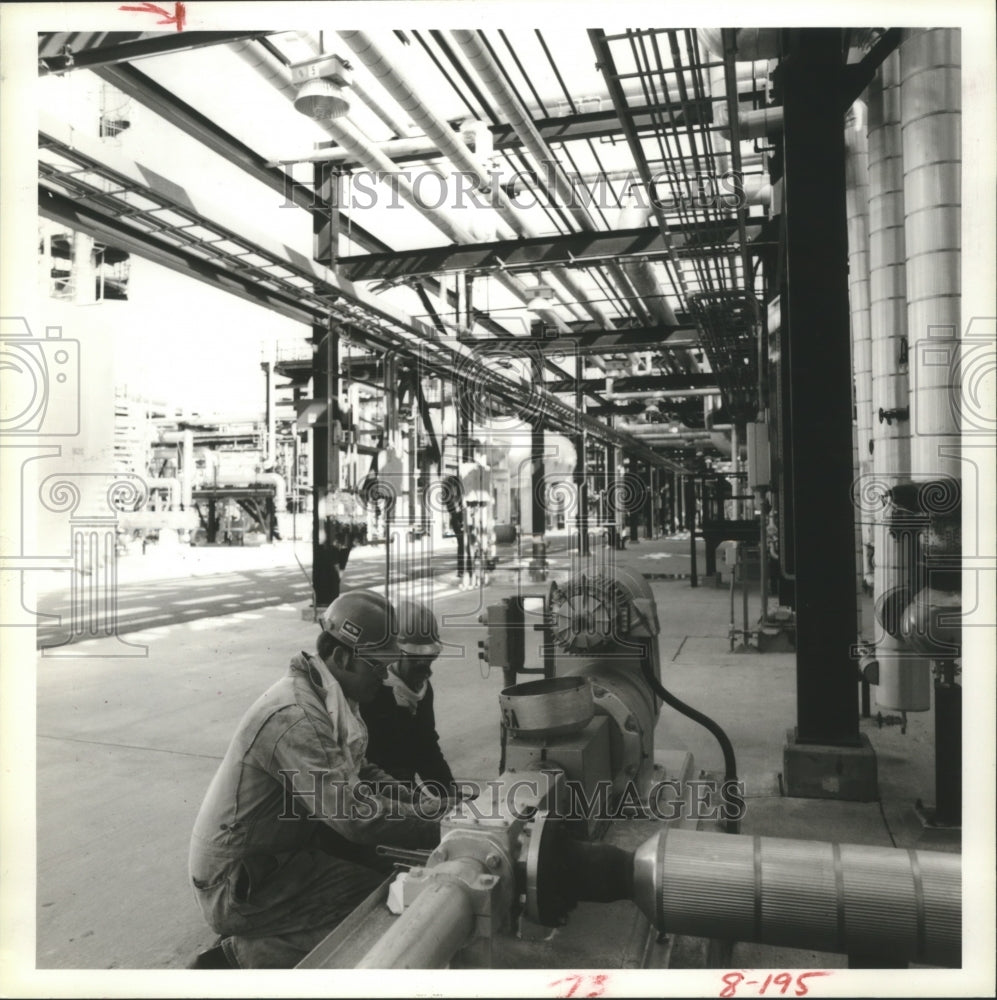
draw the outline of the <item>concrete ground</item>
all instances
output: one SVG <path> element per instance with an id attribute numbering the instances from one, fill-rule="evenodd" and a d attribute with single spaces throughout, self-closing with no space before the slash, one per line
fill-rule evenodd
<path id="1" fill-rule="evenodd" d="M 299 649 L 313 649 L 314 626 L 304 619 L 305 601 L 260 607 L 131 631 L 126 640 L 148 655 L 122 657 L 120 640 L 95 639 L 74 645 L 75 657 L 39 657 L 37 676 L 37 967 L 41 969 L 177 969 L 211 941 L 187 885 L 186 860 L 189 834 L 199 803 L 240 715 Z M 959 851 L 959 839 L 927 835 L 913 812 L 915 799 L 932 800 L 934 787 L 932 714 L 910 715 L 906 734 L 896 725 L 877 725 L 877 705 L 862 725 L 878 756 L 880 801 L 861 803 L 784 797 L 780 791 L 786 733 L 795 723 L 795 656 L 790 652 L 729 651 L 729 593 L 708 580 L 690 588 L 687 539 L 644 540 L 614 555 L 650 577 L 661 624 L 661 676 L 670 691 L 719 722 L 731 738 L 748 797 L 743 833 Z M 431 592 L 449 646 L 433 672 L 442 747 L 457 776 L 484 778 L 496 774 L 499 757 L 498 695 L 502 672 L 479 663 L 476 646 L 484 631 L 476 620 L 484 605 L 515 591 L 514 575 L 504 570 L 517 554 L 507 549 L 493 580 L 483 591 L 458 591 L 447 552 L 433 558 L 433 577 L 410 585 L 423 597 Z M 657 726 L 656 747 L 691 751 L 697 771 L 723 771 L 718 743 L 706 730 L 665 706 Z M 843 968 L 843 957 L 738 944 L 728 959 L 730 968 Z M 248 571 L 253 560 L 244 553 L 199 551 L 196 583 L 210 589 L 212 573 Z M 370 583 L 370 560 L 383 559 L 383 549 L 354 555 L 345 577 Z M 703 954 L 677 947 L 672 964 L 698 966 Z M 564 579 L 569 559 L 554 552 L 553 579 Z M 122 575 L 141 589 L 143 572 L 138 563 Z M 256 562 L 272 566 L 280 557 L 265 549 Z M 168 562 L 146 570 L 162 579 Z M 543 592 L 543 585 L 523 584 L 524 593 Z"/>

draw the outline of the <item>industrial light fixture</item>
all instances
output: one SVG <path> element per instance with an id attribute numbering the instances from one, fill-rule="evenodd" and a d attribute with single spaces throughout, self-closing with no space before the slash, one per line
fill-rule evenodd
<path id="1" fill-rule="evenodd" d="M 550 309 L 554 295 L 554 291 L 553 287 L 543 284 L 538 284 L 533 290 L 532 296 L 526 305 L 528 311 L 536 313 L 542 312 Z"/>
<path id="2" fill-rule="evenodd" d="M 325 54 L 291 66 L 292 81 L 298 89 L 294 102 L 295 109 L 313 120 L 320 121 L 341 117 L 347 114 L 351 106 L 345 94 L 345 88 L 350 86 L 352 79 L 348 65 L 336 55 Z"/>

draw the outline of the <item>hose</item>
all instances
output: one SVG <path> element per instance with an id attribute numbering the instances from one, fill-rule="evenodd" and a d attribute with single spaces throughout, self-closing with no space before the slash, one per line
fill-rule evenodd
<path id="1" fill-rule="evenodd" d="M 654 675 L 651 669 L 650 661 L 647 656 L 641 656 L 641 668 L 645 681 L 663 702 L 704 727 L 717 739 L 723 754 L 725 771 L 725 783 L 737 782 L 737 772 L 734 748 L 730 740 L 722 728 L 714 720 L 683 702 L 667 690 Z M 740 820 L 735 818 L 726 818 L 722 825 L 725 833 L 739 834 Z"/>

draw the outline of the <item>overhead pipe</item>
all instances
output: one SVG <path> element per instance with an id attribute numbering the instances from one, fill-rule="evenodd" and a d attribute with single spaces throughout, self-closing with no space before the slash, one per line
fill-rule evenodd
<path id="1" fill-rule="evenodd" d="M 393 139 L 379 144 L 379 148 L 392 159 L 400 157 L 431 157 L 438 147 L 427 135 L 410 135 L 407 131 L 404 138 Z M 761 60 L 753 62 L 737 62 L 737 83 L 750 85 L 766 78 L 771 66 L 771 60 Z M 350 155 L 341 149 L 330 148 L 299 159 L 301 163 L 308 159 L 319 159 L 334 162 L 350 162 Z M 623 86 L 623 92 L 628 101 L 635 102 L 634 109 L 638 114 L 642 111 L 641 104 L 647 99 L 643 88 Z M 677 105 L 681 97 L 677 82 L 677 74 L 670 73 L 667 101 Z M 602 105 L 607 101 L 604 95 L 583 95 L 574 98 L 574 103 L 581 108 L 596 100 Z M 683 70 L 688 91 L 694 86 L 694 70 L 687 68 Z M 666 111 L 655 111 L 669 121 L 671 115 Z M 680 113 L 680 109 L 676 107 L 673 113 Z M 595 179 L 584 175 L 582 179 Z"/>
<path id="2" fill-rule="evenodd" d="M 904 169 L 900 125 L 899 52 L 889 54 L 868 89 L 868 127 L 871 369 L 872 412 L 909 413 L 908 368 L 906 361 L 907 319 L 904 217 Z M 926 711 L 930 709 L 931 682 L 929 661 L 905 650 L 900 640 L 883 629 L 877 633 L 876 656 L 878 667 L 877 704 L 892 711 Z M 887 421 L 871 420 L 873 473 L 884 493 L 910 476 L 910 420 L 895 419 Z M 876 516 L 874 543 L 874 601 L 877 606 L 906 581 L 906 559 L 902 543 L 889 531 L 881 510 L 867 512 Z"/>
<path id="3" fill-rule="evenodd" d="M 869 221 L 868 144 L 866 132 L 866 105 L 861 101 L 855 101 L 845 118 L 845 170 L 850 318 L 855 419 L 854 457 L 855 475 L 862 481 L 872 472 L 871 442 L 872 438 L 872 387 L 869 294 Z M 856 533 L 856 580 L 857 638 L 863 638 L 862 594 L 865 581 L 872 578 L 872 565 L 869 557 L 874 543 L 872 518 L 863 515 L 861 505 L 853 507 Z"/>
<path id="4" fill-rule="evenodd" d="M 493 191 L 495 178 L 488 173 L 488 166 L 476 152 L 472 153 L 460 135 L 426 106 L 394 62 L 381 51 L 367 33 L 360 31 L 339 31 L 340 36 L 385 89 L 424 131 L 440 151 L 460 171 L 472 175 L 483 190 L 492 196 L 492 206 L 505 223 L 519 236 L 535 237 L 541 234 L 523 216 L 500 187 Z M 587 292 L 565 268 L 554 268 L 550 271 L 592 317 L 605 326 L 612 327 L 612 323 L 598 305 L 590 302 Z"/>
<path id="5" fill-rule="evenodd" d="M 738 29 L 736 33 L 737 59 L 735 66 L 735 76 L 738 85 L 762 77 L 767 78 L 778 55 L 778 31 L 774 29 Z M 731 130 L 725 96 L 726 92 L 723 64 L 724 52 L 722 29 L 697 29 L 697 35 L 709 60 L 721 64 L 709 67 L 710 95 L 713 105 L 713 121 L 723 139 L 730 140 Z M 780 105 L 756 109 L 738 111 L 738 136 L 740 140 L 752 140 L 778 134 L 783 129 L 783 109 Z M 760 52 L 771 53 L 764 57 L 759 57 Z"/>
<path id="6" fill-rule="evenodd" d="M 547 181 L 559 203 L 572 217 L 583 231 L 592 232 L 598 229 L 585 206 L 578 203 L 577 193 L 570 180 L 536 127 L 529 113 L 508 85 L 491 55 L 481 44 L 475 31 L 458 29 L 451 32 L 461 49 L 504 114 L 517 136 L 546 176 Z M 651 264 L 645 263 L 636 265 L 646 272 L 641 279 L 645 288 L 652 288 L 656 291 L 648 300 L 648 306 L 660 323 L 674 324 L 675 318 Z M 608 267 L 617 284 L 630 300 L 628 275 L 617 263 Z"/>
<path id="7" fill-rule="evenodd" d="M 479 242 L 475 236 L 440 210 L 430 210 L 416 197 L 411 184 L 399 173 L 396 165 L 361 135 L 358 130 L 347 122 L 330 119 L 319 121 L 319 125 L 360 163 L 366 169 L 377 175 L 396 177 L 398 194 L 438 228 L 452 242 L 462 244 Z M 297 91 L 283 66 L 260 48 L 255 49 L 248 43 L 235 43 L 229 47 L 259 74 L 292 101 Z M 513 275 L 500 271 L 495 278 L 524 304 L 532 298 L 532 291 Z M 567 324 L 559 320 L 561 332 L 568 330 Z"/>

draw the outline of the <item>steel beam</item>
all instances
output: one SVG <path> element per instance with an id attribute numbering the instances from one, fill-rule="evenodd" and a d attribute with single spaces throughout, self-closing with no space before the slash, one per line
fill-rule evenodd
<path id="1" fill-rule="evenodd" d="M 616 112 L 608 110 L 536 119 L 535 124 L 544 142 L 553 143 L 617 137 L 623 130 Z M 410 139 L 389 140 L 380 147 L 396 164 L 419 162 L 442 157 L 434 143 L 424 136 Z M 659 129 L 657 118 L 664 113 L 672 115 L 674 124 L 686 124 L 680 104 L 676 102 L 642 105 L 632 111 L 633 126 L 639 132 Z M 495 150 L 518 151 L 522 146 L 511 125 L 500 123 L 489 126 Z M 360 167 L 344 149 L 340 154 L 334 142 L 320 142 L 317 148 L 328 149 L 333 154 L 329 159 L 348 169 Z M 693 120 L 708 123 L 712 121 L 709 98 L 687 102 L 687 106 L 694 110 Z"/>
<path id="2" fill-rule="evenodd" d="M 886 31 L 858 64 L 846 66 L 844 70 L 844 81 L 841 96 L 841 109 L 844 114 L 855 101 L 860 98 L 863 92 L 875 76 L 880 66 L 893 51 L 898 48 L 902 39 L 902 29 L 893 28 Z"/>
<path id="3" fill-rule="evenodd" d="M 683 389 L 711 389 L 719 393 L 714 373 L 681 373 L 661 375 L 627 376 L 612 379 L 600 378 L 582 380 L 582 390 L 591 392 L 608 391 L 624 393 L 641 392 L 652 394 L 657 391 L 679 391 Z M 574 378 L 545 382 L 544 388 L 550 392 L 565 392 L 574 391 L 575 385 Z"/>
<path id="4" fill-rule="evenodd" d="M 525 270 L 529 271 L 561 265 L 587 267 L 636 257 L 650 259 L 665 257 L 669 252 L 661 233 L 649 226 L 609 232 L 589 232 L 498 241 L 471 245 L 451 245 L 402 251 L 342 257 L 339 261 L 341 272 L 351 281 L 398 281 L 426 275 L 454 272 L 471 273 L 493 271 L 499 269 L 510 271 Z M 732 217 L 728 222 L 721 221 L 669 226 L 669 233 L 682 241 L 688 252 L 706 252 L 715 244 L 725 244 L 736 229 L 737 221 Z M 758 255 L 763 248 L 753 243 L 747 252 Z"/>
<path id="5" fill-rule="evenodd" d="M 383 301 L 376 301 L 304 255 L 262 234 L 243 236 L 211 218 L 212 211 L 199 212 L 194 196 L 156 173 L 106 149 L 87 153 L 92 144 L 77 136 L 67 146 L 62 125 L 50 124 L 42 128 L 41 143 L 84 169 L 80 171 L 43 163 L 49 174 L 40 187 L 40 210 L 43 215 L 173 269 L 226 290 L 311 326 L 332 320 L 349 329 L 351 339 L 422 365 L 425 370 L 451 379 L 459 368 L 465 378 L 477 378 L 489 395 L 516 411 L 540 404 L 549 427 L 574 434 L 581 419 L 596 440 L 613 439 L 632 450 L 638 449 L 633 439 L 586 417 L 536 386 L 532 380 L 513 377 L 488 367 L 466 344 L 440 337 L 435 329 Z M 159 230 L 168 236 L 174 228 L 174 242 L 129 223 L 127 216 L 145 212 L 119 196 L 133 192 L 176 211 L 191 224 L 211 229 L 224 241 L 234 242 L 246 252 L 220 259 L 204 259 L 176 240 L 184 238 L 184 227 L 165 222 Z M 261 255 L 311 286 L 262 287 L 272 277 L 257 265 L 241 263 L 246 253 Z M 115 191 L 101 191 L 77 175 L 91 171 L 114 182 Z M 674 467 L 673 462 L 640 445 L 644 459 Z M 50 185 L 81 192 L 82 202 L 50 189 Z"/>
<path id="6" fill-rule="evenodd" d="M 698 336 L 698 330 L 693 326 L 657 326 L 606 330 L 582 331 L 554 338 L 481 338 L 464 341 L 492 354 L 501 355 L 505 350 L 510 358 L 540 352 L 546 356 L 603 355 L 669 349 L 672 336 L 683 350 L 697 345 L 689 338 Z"/>
<path id="7" fill-rule="evenodd" d="M 205 31 L 149 32 L 135 39 L 108 45 L 91 46 L 81 50 L 41 56 L 39 60 L 39 75 L 59 74 L 80 69 L 89 69 L 174 52 L 214 45 L 260 38 L 273 33 L 269 31 L 233 32 Z M 105 38 L 114 38 L 117 33 L 108 33 Z M 123 33 L 126 37 L 131 33 Z"/>
<path id="8" fill-rule="evenodd" d="M 132 66 L 118 64 L 99 67 L 94 70 L 96 75 L 117 88 L 234 165 L 251 177 L 281 194 L 288 205 L 293 204 L 309 211 L 326 208 L 312 189 L 294 179 L 290 173 L 269 165 L 267 160 L 172 93 Z M 373 254 L 392 253 L 391 247 L 357 223 L 356 218 L 340 212 L 340 226 L 349 229 L 351 238 L 361 247 Z M 445 295 L 450 305 L 456 308 L 456 300 L 451 292 L 442 290 L 439 282 L 427 277 L 424 281 L 426 289 L 436 295 Z M 491 332 L 501 335 L 506 332 L 495 320 L 483 313 L 476 313 L 475 319 Z"/>

